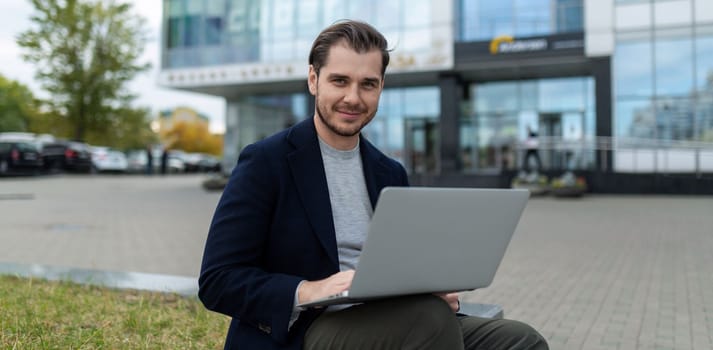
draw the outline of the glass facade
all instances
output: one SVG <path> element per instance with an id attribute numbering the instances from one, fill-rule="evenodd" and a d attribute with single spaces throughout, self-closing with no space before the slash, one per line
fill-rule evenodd
<path id="1" fill-rule="evenodd" d="M 459 23 L 458 34 L 458 40 L 466 42 L 490 40 L 498 36 L 506 35 L 518 37 L 536 36 L 572 32 L 581 32 L 583 28 L 583 0 L 504 0 L 500 1 L 486 0 L 460 0 L 460 9 L 457 13 Z"/>
<path id="2" fill-rule="evenodd" d="M 528 127 L 537 132 L 540 143 L 540 155 L 545 169 L 588 169 L 593 167 L 593 155 L 580 150 L 586 139 L 595 136 L 594 82 L 591 77 L 564 78 L 485 83 L 472 85 L 469 112 L 464 115 L 460 126 L 461 156 L 464 172 L 499 172 L 504 169 L 514 170 L 523 168 L 521 146 L 526 139 Z"/>
<path id="3" fill-rule="evenodd" d="M 612 64 L 614 83 L 614 136 L 628 138 L 641 138 L 662 140 L 711 141 L 713 120 L 711 100 L 713 99 L 713 29 L 686 27 L 667 30 L 659 29 L 634 35 L 625 35 L 617 41 Z"/>
<path id="4" fill-rule="evenodd" d="M 440 115 L 440 90 L 434 86 L 424 87 L 399 88 L 385 89 L 380 100 L 379 109 L 376 116 L 368 126 L 364 129 L 364 133 L 370 141 L 386 154 L 404 164 L 408 171 L 416 173 L 432 172 L 438 170 L 439 154 L 439 143 L 438 122 Z"/>
<path id="5" fill-rule="evenodd" d="M 367 0 L 218 0 L 204 1 L 182 0 L 164 0 L 164 36 L 162 64 L 164 68 L 180 68 L 230 64 L 305 61 L 314 38 L 321 29 L 340 19 L 348 18 L 366 21 L 378 27 L 392 44 L 399 47 L 399 51 L 428 51 L 432 43 L 428 39 L 433 27 L 441 27 L 450 31 L 451 23 L 434 23 L 432 16 L 433 0 L 401 0 L 389 1 Z"/>
<path id="6" fill-rule="evenodd" d="M 437 128 L 440 109 L 440 93 L 438 87 L 387 88 L 382 94 L 377 114 L 370 124 L 363 130 L 364 135 L 383 152 L 405 165 L 410 172 L 424 172 L 433 171 L 438 164 L 438 141 Z M 312 117 L 313 111 L 308 111 L 307 94 L 279 94 L 250 96 L 228 103 L 228 114 L 226 118 L 225 157 L 233 158 L 233 162 L 237 160 L 237 150 L 279 131 L 303 119 Z"/>

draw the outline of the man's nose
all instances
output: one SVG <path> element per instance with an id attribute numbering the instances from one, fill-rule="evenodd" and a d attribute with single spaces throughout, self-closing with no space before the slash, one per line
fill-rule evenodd
<path id="1" fill-rule="evenodd" d="M 345 92 L 344 101 L 348 103 L 356 103 L 359 101 L 360 97 L 360 93 L 358 84 L 351 84 L 346 90 Z"/>

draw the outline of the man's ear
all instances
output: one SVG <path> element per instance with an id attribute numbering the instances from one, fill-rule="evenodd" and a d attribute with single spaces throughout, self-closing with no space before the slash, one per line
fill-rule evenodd
<path id="1" fill-rule="evenodd" d="M 308 82 L 308 86 L 309 90 L 312 95 L 316 95 L 317 89 L 317 85 L 318 75 L 316 71 L 315 70 L 313 65 L 309 65 Z"/>

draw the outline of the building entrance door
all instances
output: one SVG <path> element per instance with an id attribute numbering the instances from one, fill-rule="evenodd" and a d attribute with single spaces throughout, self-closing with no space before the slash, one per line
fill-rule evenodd
<path id="1" fill-rule="evenodd" d="M 562 132 L 562 113 L 540 113 L 539 116 L 538 135 L 539 143 L 539 152 L 542 162 L 543 167 L 546 169 L 562 169 L 564 166 L 561 152 L 558 147 L 563 135 Z"/>
<path id="2" fill-rule="evenodd" d="M 404 118 L 405 141 L 404 146 L 404 164 L 407 170 L 412 173 L 433 173 L 440 169 L 439 163 L 440 159 L 439 138 L 439 126 L 437 121 L 432 118 Z"/>

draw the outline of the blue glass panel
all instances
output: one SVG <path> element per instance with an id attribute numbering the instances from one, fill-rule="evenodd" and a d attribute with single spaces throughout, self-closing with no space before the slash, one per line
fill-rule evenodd
<path id="1" fill-rule="evenodd" d="M 696 47 L 696 86 L 699 91 L 705 91 L 709 94 L 713 94 L 713 37 L 709 36 L 697 38 L 695 43 Z"/>
<path id="2" fill-rule="evenodd" d="M 653 71 L 652 46 L 650 41 L 617 42 L 613 60 L 613 72 L 616 96 L 636 96 L 647 97 L 653 95 Z"/>
<path id="3" fill-rule="evenodd" d="M 692 41 L 690 38 L 679 38 L 675 39 L 657 39 L 655 45 L 655 59 L 656 95 L 689 95 L 693 90 L 693 64 Z"/>
<path id="4" fill-rule="evenodd" d="M 481 112 L 513 111 L 518 109 L 518 82 L 498 82 L 496 83 L 488 83 L 476 86 L 474 90 L 475 94 L 476 107 L 476 111 Z"/>
<path id="5" fill-rule="evenodd" d="M 515 30 L 514 34 L 517 36 L 530 36 L 551 33 L 552 22 L 550 6 L 550 0 L 515 0 Z"/>
<path id="6" fill-rule="evenodd" d="M 583 7 L 582 0 L 557 0 L 556 8 L 557 14 L 557 25 L 556 32 L 566 32 L 581 31 L 583 28 Z"/>
<path id="7" fill-rule="evenodd" d="M 656 123 L 655 112 L 650 99 L 641 99 L 623 100 L 619 99 L 615 104 L 614 137 L 621 137 L 654 138 L 657 133 L 657 128 Z"/>
<path id="8" fill-rule="evenodd" d="M 697 132 L 696 139 L 705 142 L 713 142 L 713 88 L 709 88 L 706 92 L 698 97 L 695 108 L 696 112 L 696 128 Z"/>
<path id="9" fill-rule="evenodd" d="M 191 47 L 200 45 L 201 21 L 201 17 L 196 15 L 185 16 L 184 22 L 185 24 L 184 31 L 184 46 Z"/>
<path id="10" fill-rule="evenodd" d="M 656 114 L 657 136 L 659 139 L 672 140 L 690 140 L 694 138 L 694 111 L 692 101 L 686 98 L 679 99 L 677 98 L 665 98 L 657 100 L 656 107 Z"/>
<path id="11" fill-rule="evenodd" d="M 205 17 L 205 45 L 219 45 L 221 42 L 221 37 L 223 30 L 223 18 L 219 17 Z"/>
<path id="12" fill-rule="evenodd" d="M 167 46 L 169 49 L 181 46 L 182 42 L 181 27 L 182 29 L 182 18 L 172 17 L 168 19 L 168 32 L 167 37 L 168 39 Z"/>
<path id="13" fill-rule="evenodd" d="M 585 79 L 579 78 L 564 78 L 562 79 L 550 79 L 540 80 L 539 89 L 539 110 L 545 112 L 571 110 L 583 111 L 586 107 Z"/>

